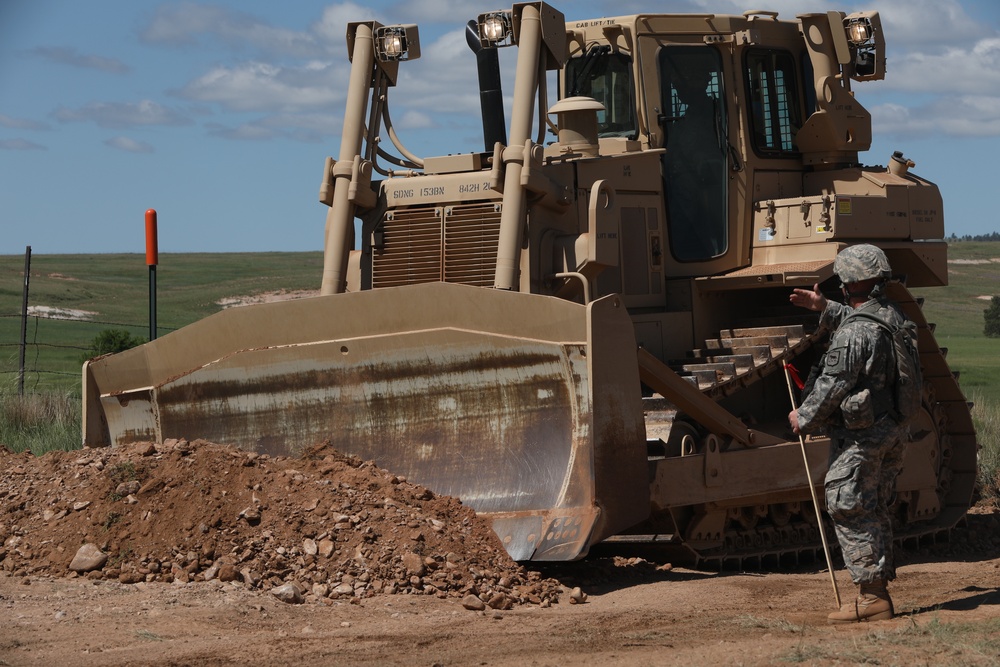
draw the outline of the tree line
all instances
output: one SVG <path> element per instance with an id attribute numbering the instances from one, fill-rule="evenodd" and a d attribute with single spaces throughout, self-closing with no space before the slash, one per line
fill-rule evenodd
<path id="1" fill-rule="evenodd" d="M 945 239 L 948 243 L 955 242 L 1000 242 L 1000 232 L 995 231 L 989 234 L 969 235 L 958 236 L 954 233 L 953 233 Z"/>

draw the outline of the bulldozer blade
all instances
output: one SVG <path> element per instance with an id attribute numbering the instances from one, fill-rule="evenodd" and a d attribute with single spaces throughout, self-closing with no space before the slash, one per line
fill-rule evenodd
<path id="1" fill-rule="evenodd" d="M 327 442 L 340 451 L 363 458 L 440 494 L 451 495 L 493 521 L 494 530 L 516 560 L 571 560 L 584 556 L 591 545 L 647 517 L 649 510 L 648 489 L 635 481 L 646 479 L 645 439 L 634 331 L 623 303 L 613 295 L 584 306 L 553 298 L 442 283 L 435 283 L 243 307 L 224 311 L 140 347 L 89 362 L 84 366 L 85 444 L 94 445 L 174 438 L 202 439 L 274 455 L 297 455 L 312 444 Z"/>

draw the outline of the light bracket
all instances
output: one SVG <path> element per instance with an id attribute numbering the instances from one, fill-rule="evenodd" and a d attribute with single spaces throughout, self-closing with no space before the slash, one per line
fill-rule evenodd
<path id="1" fill-rule="evenodd" d="M 485 48 L 499 48 L 514 45 L 513 17 L 510 11 L 493 11 L 481 14 L 477 17 L 478 33 L 481 45 Z"/>
<path id="2" fill-rule="evenodd" d="M 374 31 L 375 58 L 380 62 L 392 62 L 414 60 L 420 57 L 418 27 L 412 23 L 407 25 L 379 26 Z"/>

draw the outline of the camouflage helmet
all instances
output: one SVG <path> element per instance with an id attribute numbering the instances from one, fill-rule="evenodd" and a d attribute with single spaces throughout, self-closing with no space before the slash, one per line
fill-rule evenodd
<path id="1" fill-rule="evenodd" d="M 891 268 L 884 252 L 878 247 L 868 244 L 860 244 L 845 248 L 836 256 L 834 264 L 834 271 L 843 283 L 848 284 L 875 278 L 888 279 L 891 275 Z"/>

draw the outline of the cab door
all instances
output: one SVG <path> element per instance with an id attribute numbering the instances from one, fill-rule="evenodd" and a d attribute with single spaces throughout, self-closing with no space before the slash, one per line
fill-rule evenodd
<path id="1" fill-rule="evenodd" d="M 667 225 L 666 249 L 671 260 L 665 271 L 667 277 L 682 277 L 715 275 L 748 265 L 749 254 L 739 220 L 746 214 L 743 163 L 737 148 L 739 120 L 730 105 L 736 90 L 728 90 L 734 86 L 732 50 L 727 45 L 707 44 L 688 35 L 678 35 L 676 44 L 670 35 L 655 35 L 639 41 L 643 62 L 656 64 L 643 72 L 653 143 L 665 148 L 661 163 Z"/>

